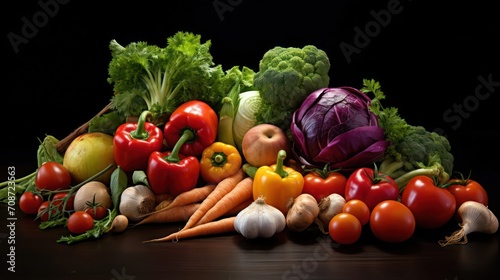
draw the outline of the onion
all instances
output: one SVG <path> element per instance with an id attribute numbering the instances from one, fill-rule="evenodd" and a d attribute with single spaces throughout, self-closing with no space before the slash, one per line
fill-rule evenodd
<path id="1" fill-rule="evenodd" d="M 342 212 L 343 207 L 346 202 L 345 198 L 339 194 L 333 193 L 323 198 L 322 198 L 318 205 L 320 210 L 318 215 L 318 219 L 317 223 L 323 233 L 327 233 L 328 231 L 327 229 L 332 218 L 336 215 Z"/>
<path id="2" fill-rule="evenodd" d="M 320 209 L 316 200 L 311 194 L 306 193 L 302 193 L 292 201 L 291 205 L 288 206 L 289 210 L 286 216 L 286 223 L 289 230 L 296 232 L 301 232 L 305 230 L 310 226 L 317 220 Z"/>
<path id="3" fill-rule="evenodd" d="M 79 188 L 75 195 L 74 204 L 74 211 L 84 211 L 87 207 L 87 202 L 93 202 L 98 203 L 105 208 L 108 209 L 112 206 L 112 200 L 106 185 L 104 183 L 97 181 L 90 181 Z M 93 200 L 95 195 L 95 201 Z"/>

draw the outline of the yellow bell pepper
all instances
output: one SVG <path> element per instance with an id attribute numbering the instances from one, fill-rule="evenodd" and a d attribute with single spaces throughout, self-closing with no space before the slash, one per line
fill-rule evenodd
<path id="1" fill-rule="evenodd" d="M 303 174 L 290 167 L 284 166 L 283 162 L 286 157 L 286 153 L 284 150 L 280 150 L 277 157 L 277 163 L 270 166 L 262 166 L 258 168 L 255 174 L 253 184 L 253 199 L 255 200 L 260 196 L 264 197 L 267 204 L 275 207 L 285 214 L 288 212 L 288 206 L 290 202 L 302 193 L 304 182 Z"/>
<path id="2" fill-rule="evenodd" d="M 215 184 L 236 173 L 242 167 L 242 158 L 239 152 L 235 146 L 218 141 L 211 144 L 211 145 L 204 149 L 200 161 L 200 174 L 206 183 L 211 183 Z"/>

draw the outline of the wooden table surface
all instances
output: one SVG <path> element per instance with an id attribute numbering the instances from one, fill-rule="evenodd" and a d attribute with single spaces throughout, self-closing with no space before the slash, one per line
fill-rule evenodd
<path id="1" fill-rule="evenodd" d="M 0 241 L 2 260 L 1 279 L 31 279 L 35 276 L 46 276 L 51 279 L 195 279 L 388 279 L 431 279 L 442 280 L 495 279 L 499 274 L 499 260 L 500 232 L 491 235 L 478 233 L 469 234 L 469 244 L 442 247 L 436 242 L 459 227 L 454 221 L 442 228 L 433 231 L 417 229 L 413 237 L 405 243 L 391 244 L 382 242 L 374 238 L 368 228 L 364 229 L 361 239 L 355 245 L 341 246 L 333 242 L 329 236 L 321 234 L 318 230 L 311 230 L 301 233 L 293 233 L 286 230 L 269 239 L 248 240 L 237 233 L 160 243 L 143 243 L 143 241 L 164 236 L 180 228 L 183 223 L 144 225 L 128 229 L 120 234 L 109 233 L 99 238 L 68 245 L 56 243 L 58 238 L 69 233 L 63 228 L 44 230 L 38 229 L 38 222 L 18 210 L 15 216 L 15 228 L 11 231 L 3 224 L 9 224 L 6 205 L 0 205 L 0 220 L 2 224 L 0 232 Z M 15 239 L 15 273 L 6 270 L 12 265 L 7 263 L 10 252 L 9 236 Z M 488 187 L 493 184 L 493 170 L 481 169 L 485 174 L 478 173 Z M 498 213 L 498 192 L 490 189 L 490 209 Z"/>
<path id="2" fill-rule="evenodd" d="M 364 230 L 361 240 L 355 245 L 339 246 L 328 237 L 315 230 L 298 234 L 284 231 L 269 239 L 247 239 L 238 234 L 230 234 L 160 243 L 142 243 L 142 241 L 163 236 L 178 229 L 182 224 L 156 225 L 145 225 L 128 229 L 120 234 L 107 234 L 100 238 L 69 245 L 55 243 L 59 237 L 68 234 L 65 229 L 40 230 L 32 218 L 19 213 L 15 222 L 15 273 L 7 272 L 6 256 L 9 251 L 4 237 L 1 242 L 3 262 L 1 275 L 9 276 L 1 279 L 18 279 L 31 276 L 44 275 L 54 279 L 231 279 L 433 279 L 441 280 L 448 279 L 495 279 L 498 274 L 500 235 L 470 234 L 468 244 L 440 247 L 437 242 L 452 226 L 431 233 L 419 231 L 407 242 L 396 244 L 388 244 L 375 240 L 368 230 Z M 2 206 L 0 210 L 2 222 L 6 220 L 6 207 Z M 5 226 L 1 232 L 5 238 Z"/>

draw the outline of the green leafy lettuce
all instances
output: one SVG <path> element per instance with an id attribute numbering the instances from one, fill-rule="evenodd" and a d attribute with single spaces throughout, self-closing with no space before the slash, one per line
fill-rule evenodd
<path id="1" fill-rule="evenodd" d="M 211 40 L 201 43 L 201 36 L 188 32 L 177 32 L 176 34 L 168 38 L 166 47 L 161 47 L 143 42 L 133 42 L 125 46 L 112 39 L 109 45 L 112 55 L 108 70 L 108 83 L 113 84 L 114 94 L 111 100 L 111 107 L 125 117 L 132 116 L 139 116 L 141 112 L 147 109 L 153 112 L 154 118 L 153 122 L 160 124 L 165 122 L 169 116 L 180 104 L 193 99 L 204 101 L 214 108 L 218 107 L 225 93 L 217 89 L 218 80 L 225 74 L 221 66 L 215 64 L 209 50 L 211 45 Z"/>

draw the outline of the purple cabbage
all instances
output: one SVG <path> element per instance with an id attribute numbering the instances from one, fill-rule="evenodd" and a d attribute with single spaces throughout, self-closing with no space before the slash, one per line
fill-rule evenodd
<path id="1" fill-rule="evenodd" d="M 296 160 L 307 167 L 323 168 L 328 163 L 331 169 L 340 169 L 346 171 L 351 171 L 359 167 L 372 166 L 374 162 L 382 157 L 389 143 L 385 140 L 384 131 L 379 125 L 377 117 L 369 110 L 370 99 L 367 95 L 352 87 L 339 87 L 337 88 L 322 88 L 311 93 L 293 114 L 292 118 L 291 131 L 293 139 L 293 153 Z"/>

